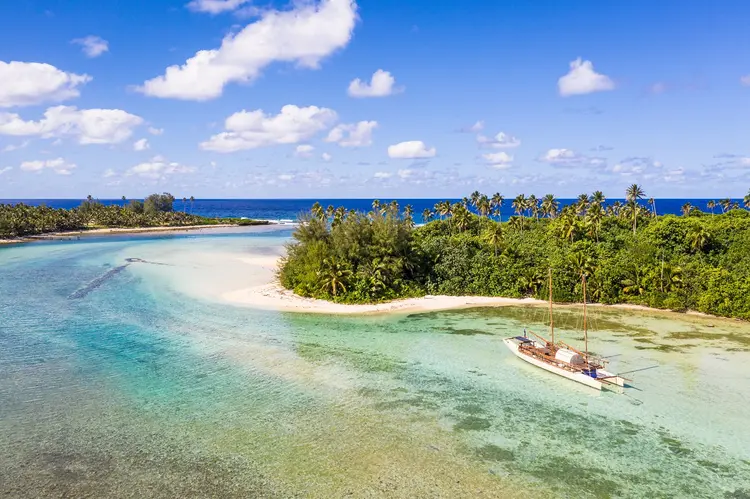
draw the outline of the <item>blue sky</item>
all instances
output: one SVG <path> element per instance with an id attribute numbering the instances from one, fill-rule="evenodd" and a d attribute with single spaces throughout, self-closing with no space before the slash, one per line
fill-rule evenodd
<path id="1" fill-rule="evenodd" d="M 690 2 L 512 1 L 330 0 L 283 2 L 236 0 L 134 0 L 114 3 L 77 0 L 26 0 L 0 3 L 0 19 L 12 20 L 0 34 L 0 198 L 55 197 L 139 197 L 158 190 L 202 198 L 349 197 L 458 197 L 474 191 L 569 196 L 597 189 L 618 198 L 626 186 L 636 181 L 655 197 L 742 197 L 750 187 L 750 36 L 745 25 L 750 5 L 742 2 Z"/>

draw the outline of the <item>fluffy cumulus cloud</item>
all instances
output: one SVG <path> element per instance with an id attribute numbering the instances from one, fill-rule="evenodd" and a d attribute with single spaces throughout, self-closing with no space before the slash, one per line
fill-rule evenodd
<path id="1" fill-rule="evenodd" d="M 56 158 L 58 159 L 43 160 L 27 161 L 20 164 L 20 169 L 24 171 L 40 173 L 45 170 L 50 170 L 60 175 L 71 175 L 72 170 L 76 168 L 75 164 L 67 162 L 62 158 Z"/>
<path id="2" fill-rule="evenodd" d="M 36 105 L 46 102 L 59 102 L 80 96 L 79 87 L 92 80 L 90 76 L 65 72 L 51 65 L 42 63 L 30 63 L 14 61 L 8 62 L 0 61 L 0 107 L 14 107 Z"/>
<path id="3" fill-rule="evenodd" d="M 520 146 L 521 142 L 518 138 L 509 135 L 503 132 L 499 132 L 495 137 L 487 137 L 483 135 L 478 135 L 477 138 L 478 143 L 483 146 L 501 149 L 502 148 L 514 148 Z"/>
<path id="4" fill-rule="evenodd" d="M 603 158 L 597 157 L 593 157 L 578 153 L 572 150 L 563 148 L 557 149 L 550 149 L 543 155 L 538 160 L 555 166 L 566 167 L 604 166 L 606 162 Z"/>
<path id="5" fill-rule="evenodd" d="M 395 86 L 396 81 L 390 72 L 379 69 L 372 75 L 370 83 L 364 82 L 358 78 L 352 81 L 348 88 L 348 92 L 349 96 L 358 98 L 375 97 L 385 97 L 404 90 Z"/>
<path id="6" fill-rule="evenodd" d="M 612 90 L 616 87 L 614 83 L 608 76 L 596 72 L 591 61 L 583 61 L 580 57 L 570 63 L 570 71 L 565 75 L 559 78 L 558 83 L 558 87 L 560 95 L 565 97 L 575 95 L 589 94 L 589 93 Z"/>
<path id="7" fill-rule="evenodd" d="M 126 171 L 127 176 L 137 176 L 154 180 L 161 180 L 165 179 L 169 176 L 176 174 L 183 174 L 195 172 L 195 168 L 183 165 L 177 162 L 173 162 L 167 161 L 163 156 L 156 156 L 149 161 L 139 164 Z"/>
<path id="8" fill-rule="evenodd" d="M 612 172 L 624 177 L 627 177 L 637 175 L 644 175 L 646 179 L 652 179 L 663 172 L 663 164 L 660 162 L 648 157 L 628 157 L 615 164 L 611 169 Z"/>
<path id="9" fill-rule="evenodd" d="M 72 43 L 80 45 L 84 54 L 90 58 L 95 58 L 109 51 L 109 45 L 107 41 L 97 36 L 88 36 L 86 37 L 72 40 Z"/>
<path id="10" fill-rule="evenodd" d="M 136 89 L 148 96 L 202 101 L 219 97 L 226 85 L 233 82 L 248 83 L 256 79 L 267 66 L 274 62 L 291 62 L 305 68 L 317 68 L 323 58 L 346 46 L 350 41 L 357 17 L 355 0 L 322 0 L 318 2 L 297 2 L 296 7 L 287 11 L 270 10 L 263 12 L 259 20 L 248 25 L 239 32 L 227 35 L 219 48 L 199 51 L 181 66 L 175 65 L 167 68 L 165 74 L 147 81 Z"/>
<path id="11" fill-rule="evenodd" d="M 196 12 L 209 13 L 207 14 L 215 15 L 236 10 L 250 2 L 250 0 L 192 0 L 186 5 L 189 10 Z"/>
<path id="12" fill-rule="evenodd" d="M 163 134 L 165 129 L 161 128 L 149 127 L 148 130 L 148 132 L 152 135 L 158 136 Z"/>
<path id="13" fill-rule="evenodd" d="M 8 172 L 12 170 L 14 168 L 10 167 L 2 167 L 4 168 L 0 168 L 0 175 L 4 175 L 3 174 Z"/>
<path id="14" fill-rule="evenodd" d="M 332 155 L 326 152 L 322 154 L 321 157 L 324 161 L 328 162 L 332 160 Z"/>
<path id="15" fill-rule="evenodd" d="M 489 153 L 482 156 L 485 161 L 490 165 L 495 168 L 502 169 L 509 168 L 512 162 L 514 157 L 503 151 L 495 153 Z"/>
<path id="16" fill-rule="evenodd" d="M 136 141 L 133 145 L 134 150 L 137 151 L 144 151 L 149 149 L 150 145 L 147 139 L 143 138 Z"/>
<path id="17" fill-rule="evenodd" d="M 295 151 L 295 156 L 302 158 L 311 158 L 315 149 L 314 146 L 307 144 L 296 146 Z"/>
<path id="18" fill-rule="evenodd" d="M 377 121 L 362 121 L 355 124 L 342 124 L 338 125 L 331 130 L 325 140 L 328 142 L 336 143 L 342 147 L 363 147 L 372 145 L 372 134 L 374 129 L 378 127 Z"/>
<path id="19" fill-rule="evenodd" d="M 390 158 L 399 159 L 410 159 L 431 158 L 436 155 L 436 150 L 434 147 L 428 148 L 423 141 L 406 141 L 388 147 L 388 154 Z"/>
<path id="20" fill-rule="evenodd" d="M 130 138 L 134 129 L 143 123 L 143 119 L 119 109 L 91 109 L 79 110 L 75 107 L 69 106 L 59 106 L 46 109 L 43 118 L 37 121 L 25 121 L 18 114 L 10 113 L 0 113 L 0 135 L 21 136 L 39 136 L 45 138 L 57 138 L 72 137 L 81 144 L 113 144 L 122 142 Z"/>
<path id="21" fill-rule="evenodd" d="M 390 178 L 394 175 L 393 174 L 389 172 L 377 171 L 379 172 L 375 172 L 374 177 L 374 178 L 379 179 L 386 179 Z"/>
<path id="22" fill-rule="evenodd" d="M 319 132 L 327 128 L 338 119 L 336 112 L 330 109 L 313 106 L 299 108 L 294 105 L 287 105 L 282 108 L 280 113 L 276 115 L 267 115 L 262 110 L 248 111 L 241 111 L 228 117 L 225 122 L 225 131 L 214 136 L 200 144 L 201 149 L 225 153 L 251 149 L 281 144 L 295 144 L 309 139 Z"/>

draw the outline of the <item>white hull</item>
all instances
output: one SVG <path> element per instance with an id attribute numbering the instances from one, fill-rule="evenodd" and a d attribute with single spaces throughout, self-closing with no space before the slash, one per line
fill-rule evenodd
<path id="1" fill-rule="evenodd" d="M 599 390 L 606 388 L 621 389 L 624 385 L 624 379 L 602 369 L 597 370 L 596 378 L 581 372 L 567 370 L 560 366 L 544 362 L 526 354 L 522 353 L 519 349 L 520 342 L 516 337 L 503 339 L 506 346 L 519 358 L 531 364 L 550 372 L 593 388 Z M 537 342 L 532 341 L 533 345 L 538 348 L 544 347 Z M 606 378 L 606 380 L 602 379 L 597 378 Z"/>

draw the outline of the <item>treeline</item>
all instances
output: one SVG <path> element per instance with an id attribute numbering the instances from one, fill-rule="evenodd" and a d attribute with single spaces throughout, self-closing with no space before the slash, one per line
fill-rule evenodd
<path id="1" fill-rule="evenodd" d="M 375 202 L 370 213 L 358 213 L 315 205 L 295 233 L 279 272 L 282 285 L 301 295 L 348 303 L 375 302 L 425 294 L 471 295 L 546 298 L 547 272 L 552 269 L 555 301 L 574 302 L 581 300 L 581 276 L 586 274 L 589 300 L 604 303 L 630 303 L 677 310 L 694 310 L 723 316 L 750 319 L 750 211 L 729 204 L 725 213 L 711 214 L 687 206 L 682 215 L 656 216 L 640 185 L 629 187 L 625 203 L 607 207 L 601 192 L 579 197 L 578 203 L 562 208 L 552 195 L 541 198 L 520 196 L 511 201 L 517 215 L 502 223 L 492 217 L 505 200 L 500 196 L 487 197 L 478 193 L 460 203 L 443 202 L 422 214 L 424 219 L 433 221 L 415 229 L 411 208 Z M 750 210 L 750 192 L 744 204 Z"/>
<path id="2" fill-rule="evenodd" d="M 247 220 L 207 218 L 174 209 L 175 198 L 168 193 L 150 195 L 144 200 L 131 200 L 123 206 L 115 205 L 105 205 L 90 196 L 77 207 L 70 209 L 55 209 L 44 205 L 31 206 L 20 203 L 13 205 L 0 203 L 0 238 L 15 238 L 54 232 L 78 231 L 99 228 L 140 228 L 170 226 L 209 225 L 224 223 L 250 224 L 258 222 Z"/>

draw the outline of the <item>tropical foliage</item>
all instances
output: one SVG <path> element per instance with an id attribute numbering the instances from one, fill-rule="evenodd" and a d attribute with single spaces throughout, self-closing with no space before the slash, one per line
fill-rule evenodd
<path id="1" fill-rule="evenodd" d="M 375 202 L 370 213 L 347 212 L 342 208 L 325 210 L 317 204 L 297 230 L 278 274 L 283 285 L 301 295 L 343 302 L 374 302 L 424 294 L 473 295 L 544 298 L 547 272 L 552 268 L 555 301 L 572 302 L 580 300 L 581 275 L 587 275 L 590 300 L 610 304 L 623 302 L 678 310 L 690 310 L 750 320 L 750 213 L 730 203 L 717 202 L 715 206 L 727 207 L 715 215 L 703 213 L 696 206 L 682 211 L 683 215 L 654 216 L 654 200 L 646 200 L 641 186 L 628 187 L 625 203 L 615 202 L 606 206 L 602 192 L 579 196 L 577 203 L 561 208 L 553 196 L 518 196 L 511 202 L 516 215 L 501 223 L 493 216 L 504 200 L 499 194 L 490 197 L 477 193 L 460 203 L 440 202 L 424 218 L 430 222 L 414 228 L 410 209 L 403 210 L 396 204 Z M 750 210 L 750 192 L 744 202 Z"/>
<path id="2" fill-rule="evenodd" d="M 150 195 L 144 201 L 132 200 L 126 205 L 106 205 L 90 196 L 77 207 L 69 210 L 63 209 L 54 209 L 47 206 L 31 206 L 21 203 L 12 205 L 8 204 L 0 204 L 0 238 L 15 238 L 54 232 L 76 231 L 97 228 L 133 228 L 171 226 L 210 225 L 224 223 L 255 224 L 260 222 L 247 220 L 207 218 L 190 214 L 183 211 L 174 211 L 173 206 L 175 198 L 168 193 Z"/>

